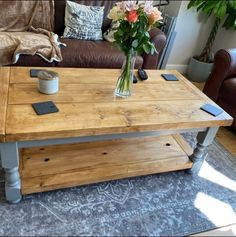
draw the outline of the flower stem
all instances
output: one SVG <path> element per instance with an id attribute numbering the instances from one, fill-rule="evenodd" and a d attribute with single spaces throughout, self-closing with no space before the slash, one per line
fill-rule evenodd
<path id="1" fill-rule="evenodd" d="M 131 93 L 131 88 L 133 80 L 133 56 L 132 52 L 128 52 L 126 55 L 126 58 L 125 63 L 122 68 L 122 72 L 117 82 L 115 94 L 119 96 L 125 97 L 130 95 Z"/>

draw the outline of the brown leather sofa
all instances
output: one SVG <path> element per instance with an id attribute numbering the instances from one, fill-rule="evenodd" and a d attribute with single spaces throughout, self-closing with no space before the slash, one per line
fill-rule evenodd
<path id="1" fill-rule="evenodd" d="M 41 66 L 72 67 L 95 68 L 121 68 L 123 61 L 124 57 L 121 51 L 117 49 L 114 45 L 104 40 L 100 41 L 88 41 L 75 39 L 71 39 L 61 38 L 60 41 L 66 43 L 67 47 L 62 47 L 62 51 L 63 61 L 58 63 L 59 62 L 48 63 L 38 56 L 29 56 L 25 55 L 21 56 L 19 60 L 15 66 Z M 166 42 L 166 38 L 164 33 L 158 29 L 155 28 L 150 31 L 151 39 L 155 45 L 158 53 L 154 55 L 150 55 L 144 54 L 136 58 L 135 68 L 143 67 L 145 69 L 156 69 L 160 58 L 161 54 Z M 65 12 L 66 0 L 55 0 L 55 22 L 54 31 L 60 36 L 62 36 L 64 31 L 64 20 Z M 105 6 L 104 13 L 104 17 L 102 29 L 104 33 L 109 27 L 111 22 L 107 19 L 107 15 L 109 11 L 116 1 L 109 1 L 105 0 L 101 1 L 82 1 L 76 0 L 76 2 L 81 4 L 88 5 L 94 5 Z"/>
<path id="2" fill-rule="evenodd" d="M 234 121 L 232 127 L 236 130 L 236 49 L 232 49 L 226 50 L 220 49 L 216 54 L 214 58 L 214 66 L 212 71 L 205 85 L 203 92 L 219 105 L 233 117 Z"/>

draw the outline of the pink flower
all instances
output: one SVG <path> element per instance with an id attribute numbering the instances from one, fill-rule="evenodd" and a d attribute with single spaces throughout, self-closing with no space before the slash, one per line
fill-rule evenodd
<path id="1" fill-rule="evenodd" d="M 150 14 L 153 9 L 153 1 L 145 1 L 144 6 L 144 12 L 148 14 Z"/>
<path id="2" fill-rule="evenodd" d="M 136 1 L 129 1 L 131 0 L 127 1 L 117 2 L 116 4 L 120 9 L 120 10 L 125 12 L 126 11 L 130 11 L 137 10 L 138 8 L 138 4 L 136 4 Z"/>
<path id="3" fill-rule="evenodd" d="M 149 24 L 152 25 L 158 21 L 164 18 L 160 15 L 163 14 L 155 7 L 154 6 L 148 15 Z"/>
<path id="4" fill-rule="evenodd" d="M 137 22 L 138 18 L 138 15 L 136 10 L 131 10 L 133 11 L 128 11 L 126 15 L 126 17 L 128 21 L 128 22 L 133 23 Z"/>

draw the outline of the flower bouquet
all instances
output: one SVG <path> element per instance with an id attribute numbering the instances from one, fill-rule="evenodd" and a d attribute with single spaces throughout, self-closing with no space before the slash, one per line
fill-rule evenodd
<path id="1" fill-rule="evenodd" d="M 152 27 L 156 26 L 158 22 L 162 19 L 161 12 L 157 8 L 153 6 L 153 1 L 124 1 L 120 2 L 117 2 L 115 6 L 109 11 L 108 18 L 116 25 L 115 29 L 114 37 L 114 41 L 119 48 L 123 51 L 125 55 L 125 59 L 123 63 L 121 75 L 118 79 L 115 91 L 115 96 L 126 97 L 131 95 L 131 88 L 133 81 L 133 72 L 136 55 L 144 53 L 149 54 L 149 53 L 154 54 L 156 51 L 155 45 L 151 42 L 149 32 Z"/>

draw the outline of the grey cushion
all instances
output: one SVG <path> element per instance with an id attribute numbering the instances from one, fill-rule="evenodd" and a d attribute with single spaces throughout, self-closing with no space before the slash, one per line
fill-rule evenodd
<path id="1" fill-rule="evenodd" d="M 65 17 L 65 27 L 66 25 L 64 32 L 63 37 L 68 38 L 72 38 L 84 40 L 102 40 L 102 29 L 101 29 L 103 21 L 104 7 L 96 6 L 87 6 L 76 3 L 74 2 L 68 1 L 66 2 Z"/>

